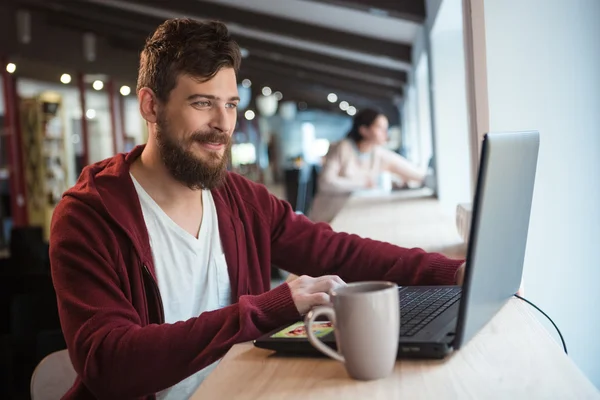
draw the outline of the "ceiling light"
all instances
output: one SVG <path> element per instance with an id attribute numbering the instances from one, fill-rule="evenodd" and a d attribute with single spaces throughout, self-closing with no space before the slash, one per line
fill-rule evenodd
<path id="1" fill-rule="evenodd" d="M 346 101 L 342 101 L 341 103 L 340 101 L 339 107 L 341 110 L 346 111 L 349 107 L 349 103 Z"/>
<path id="2" fill-rule="evenodd" d="M 353 116 L 355 115 L 357 111 L 355 107 L 354 106 L 350 106 L 346 111 L 348 115 Z"/>
<path id="3" fill-rule="evenodd" d="M 275 98 L 279 101 L 280 100 L 282 100 L 283 96 L 283 95 L 280 91 L 276 91 L 274 94 Z"/>
<path id="4" fill-rule="evenodd" d="M 247 110 L 244 115 L 245 115 L 245 118 L 250 121 L 251 119 L 252 121 L 255 117 L 255 115 L 254 111 L 250 110 Z"/>
<path id="5" fill-rule="evenodd" d="M 99 80 L 95 80 L 92 85 L 93 88 L 98 91 L 101 90 L 104 86 L 103 82 Z"/>
<path id="6" fill-rule="evenodd" d="M 334 93 L 329 93 L 327 97 L 327 100 L 332 103 L 334 103 L 336 102 L 338 98 L 336 94 Z"/>
<path id="7" fill-rule="evenodd" d="M 262 88 L 262 93 L 264 96 L 268 96 L 272 94 L 272 91 L 270 87 L 266 86 Z"/>
<path id="8" fill-rule="evenodd" d="M 96 116 L 96 111 L 93 109 L 88 109 L 86 112 L 86 117 L 89 119 L 94 119 Z"/>
<path id="9" fill-rule="evenodd" d="M 13 63 L 8 63 L 6 67 L 6 70 L 7 72 L 12 74 L 13 73 L 16 71 L 16 65 Z"/>
<path id="10" fill-rule="evenodd" d="M 245 88 L 247 88 L 251 87 L 252 83 L 250 79 L 244 79 L 242 82 L 242 86 Z"/>
<path id="11" fill-rule="evenodd" d="M 71 77 L 70 75 L 66 73 L 61 75 L 60 80 L 63 84 L 67 84 L 71 82 Z"/>
<path id="12" fill-rule="evenodd" d="M 122 96 L 128 96 L 131 92 L 130 86 L 124 85 L 120 88 L 120 92 Z"/>

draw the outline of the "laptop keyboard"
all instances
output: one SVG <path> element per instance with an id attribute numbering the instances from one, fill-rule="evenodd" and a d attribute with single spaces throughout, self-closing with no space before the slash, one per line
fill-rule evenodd
<path id="1" fill-rule="evenodd" d="M 444 287 L 442 288 L 433 288 L 426 290 L 415 288 L 409 288 L 400 291 L 401 317 L 401 323 L 400 336 L 413 336 L 430 322 L 453 304 L 460 300 L 461 291 L 461 287 Z"/>

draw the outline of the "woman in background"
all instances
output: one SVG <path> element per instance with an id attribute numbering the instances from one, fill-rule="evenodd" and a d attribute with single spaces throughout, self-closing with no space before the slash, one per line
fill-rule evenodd
<path id="1" fill-rule="evenodd" d="M 373 109 L 365 109 L 357 113 L 354 119 L 352 128 L 345 139 L 331 146 L 326 158 L 318 183 L 318 191 L 308 216 L 315 222 L 330 222 L 344 204 L 353 191 L 374 189 L 380 186 L 380 179 L 383 173 L 387 173 L 397 176 L 406 184 L 413 182 L 421 186 L 426 174 L 400 155 L 384 147 L 388 137 L 388 121 L 385 115 Z"/>

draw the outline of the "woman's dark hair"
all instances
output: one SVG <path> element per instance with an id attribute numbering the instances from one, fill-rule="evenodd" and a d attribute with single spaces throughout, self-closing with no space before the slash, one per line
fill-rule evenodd
<path id="1" fill-rule="evenodd" d="M 356 114 L 353 120 L 353 124 L 351 129 L 347 135 L 347 137 L 357 143 L 361 142 L 364 139 L 360 133 L 360 126 L 371 126 L 376 119 L 381 115 L 385 115 L 381 112 L 371 108 L 367 108 L 362 110 Z"/>

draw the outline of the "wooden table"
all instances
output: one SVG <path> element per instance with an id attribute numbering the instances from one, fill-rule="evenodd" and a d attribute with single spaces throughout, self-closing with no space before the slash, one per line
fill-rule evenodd
<path id="1" fill-rule="evenodd" d="M 443 213 L 436 198 L 431 197 L 429 189 L 418 190 L 401 191 L 386 195 L 379 195 L 367 192 L 355 195 L 350 199 L 332 222 L 332 227 L 337 231 L 353 233 L 376 240 L 386 241 L 404 247 L 419 247 L 429 251 L 440 252 L 452 258 L 466 258 L 466 247 L 458 233 L 454 218 Z"/>
<path id="2" fill-rule="evenodd" d="M 467 345 L 444 360 L 399 360 L 392 375 L 382 380 L 363 382 L 350 379 L 341 364 L 326 358 L 304 358 L 280 356 L 271 351 L 254 348 L 250 343 L 236 345 L 227 354 L 215 370 L 200 387 L 191 399 L 437 399 L 523 399 L 600 399 L 600 393 L 582 373 L 535 318 L 527 305 L 515 299 L 510 301 Z M 359 196 L 352 197 L 332 224 L 337 231 L 346 231 L 405 246 L 419 246 L 431 251 L 440 251 L 451 256 L 464 257 L 464 248 L 458 235 L 452 218 L 442 214 L 435 199 L 417 198 L 408 192 L 385 197 Z"/>

